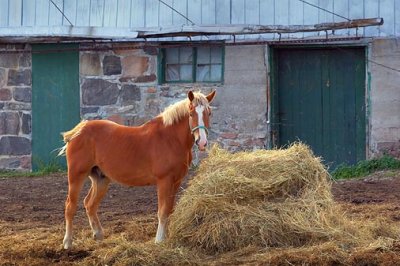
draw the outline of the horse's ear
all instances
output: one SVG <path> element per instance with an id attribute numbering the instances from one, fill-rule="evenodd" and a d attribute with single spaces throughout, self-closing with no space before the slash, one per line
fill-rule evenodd
<path id="1" fill-rule="evenodd" d="M 214 91 L 207 95 L 206 97 L 209 103 L 211 103 L 213 100 L 216 94 L 216 90 L 214 90 Z"/>
<path id="2" fill-rule="evenodd" d="M 191 89 L 188 93 L 188 97 L 191 103 L 193 101 L 195 97 L 194 98 L 194 94 L 192 90 Z"/>

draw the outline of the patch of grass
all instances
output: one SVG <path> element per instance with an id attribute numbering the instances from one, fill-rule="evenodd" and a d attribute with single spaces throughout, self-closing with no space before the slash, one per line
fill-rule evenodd
<path id="1" fill-rule="evenodd" d="M 43 176 L 48 175 L 54 173 L 60 173 L 65 172 L 65 168 L 56 162 L 51 162 L 46 164 L 44 163 L 40 163 L 39 166 L 39 170 L 31 172 L 27 172 L 15 170 L 1 170 L 0 168 L 0 178 L 24 177 L 30 177 Z"/>
<path id="2" fill-rule="evenodd" d="M 365 176 L 377 171 L 384 170 L 396 169 L 400 169 L 400 160 L 390 156 L 385 155 L 380 158 L 362 161 L 358 162 L 356 165 L 352 166 L 345 165 L 343 164 L 338 166 L 332 173 L 332 177 L 335 179 L 346 179 Z"/>

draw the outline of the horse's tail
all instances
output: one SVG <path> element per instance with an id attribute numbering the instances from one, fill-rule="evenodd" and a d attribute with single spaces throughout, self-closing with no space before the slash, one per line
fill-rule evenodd
<path id="1" fill-rule="evenodd" d="M 74 138 L 78 136 L 81 132 L 81 131 L 88 121 L 86 120 L 82 120 L 81 122 L 76 125 L 73 129 L 66 132 L 61 133 L 62 137 L 63 135 L 63 140 L 65 144 L 60 150 L 58 154 L 58 156 L 60 156 L 65 155 L 66 149 L 69 142 Z"/>

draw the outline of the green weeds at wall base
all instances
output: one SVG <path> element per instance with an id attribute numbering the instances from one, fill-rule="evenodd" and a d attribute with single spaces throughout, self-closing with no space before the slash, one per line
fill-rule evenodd
<path id="1" fill-rule="evenodd" d="M 0 178 L 21 177 L 27 177 L 44 176 L 55 173 L 60 173 L 65 171 L 64 167 L 55 162 L 50 162 L 52 163 L 44 164 L 39 164 L 39 170 L 32 172 L 26 172 L 14 170 L 1 170 L 0 168 Z"/>
<path id="2" fill-rule="evenodd" d="M 400 169 L 400 160 L 399 160 L 385 154 L 382 158 L 361 161 L 354 166 L 340 165 L 332 172 L 332 177 L 335 179 L 346 179 L 358 177 L 362 177 L 370 174 L 376 171 L 394 169 Z"/>

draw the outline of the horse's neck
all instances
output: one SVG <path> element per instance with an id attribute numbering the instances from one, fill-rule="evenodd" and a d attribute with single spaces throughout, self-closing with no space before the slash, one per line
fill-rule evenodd
<path id="1" fill-rule="evenodd" d="M 172 135 L 170 136 L 176 138 L 186 147 L 191 149 L 194 143 L 194 139 L 191 133 L 191 130 L 189 124 L 188 117 L 184 117 L 179 121 L 169 126 L 165 127 L 165 130 L 171 131 L 168 133 Z"/>

